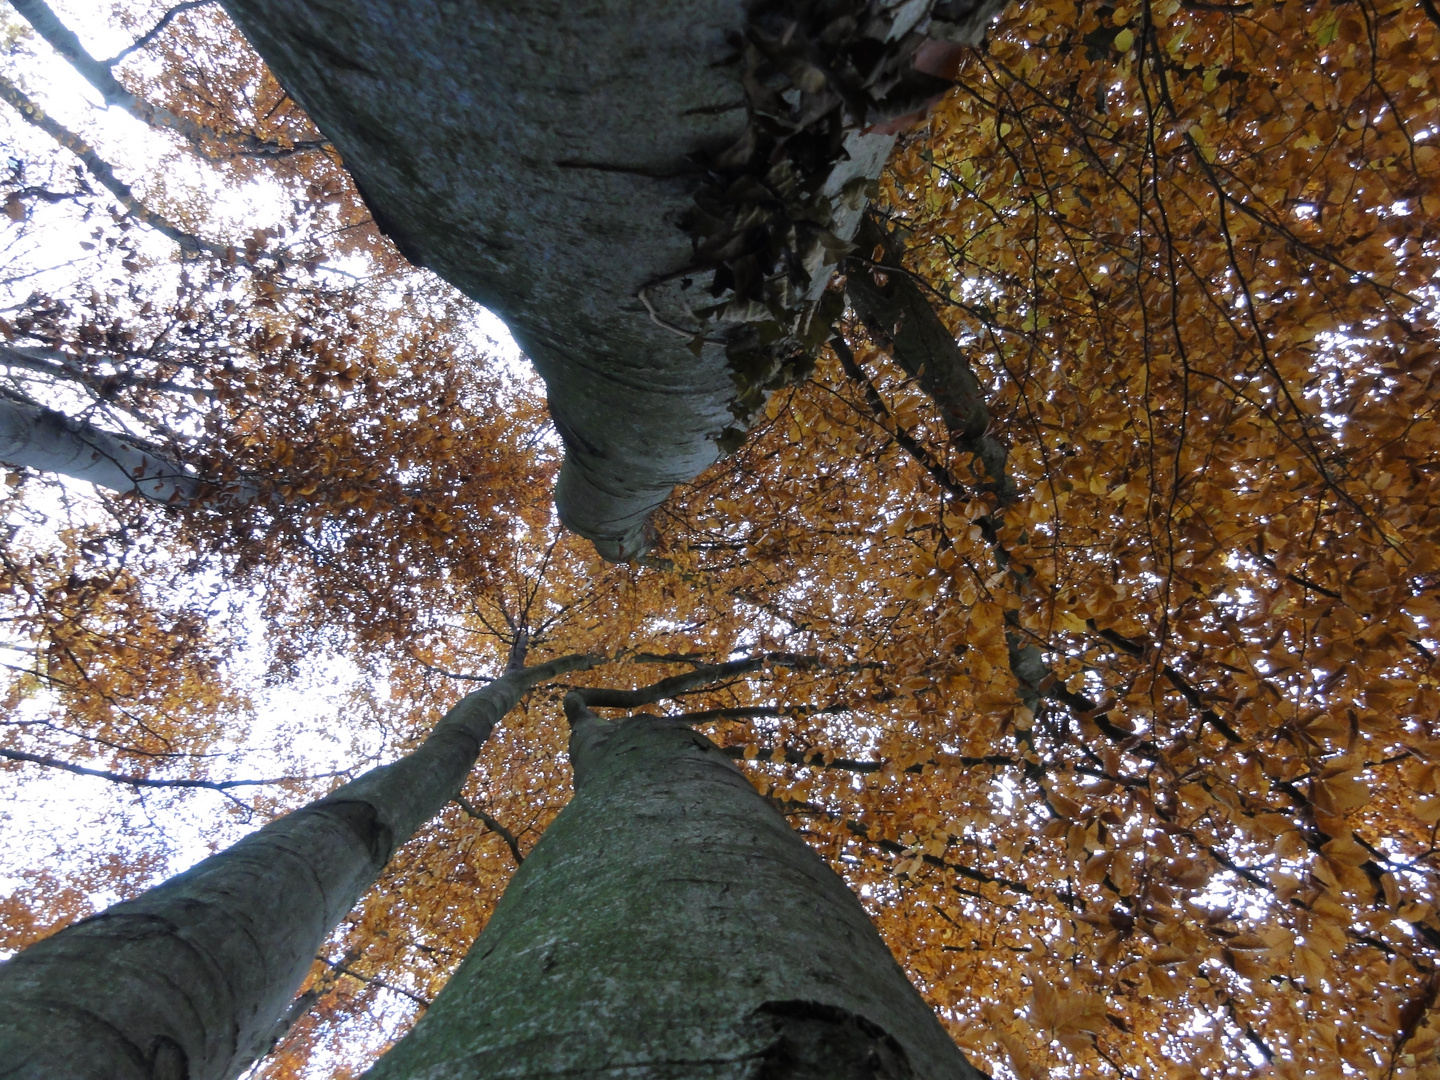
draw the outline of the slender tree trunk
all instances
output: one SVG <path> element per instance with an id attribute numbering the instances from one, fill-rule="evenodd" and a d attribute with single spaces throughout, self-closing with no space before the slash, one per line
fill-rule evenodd
<path id="1" fill-rule="evenodd" d="M 45 407 L 0 397 L 0 461 L 91 482 L 101 487 L 120 492 L 137 492 L 149 499 L 163 503 L 193 501 L 206 487 L 205 483 L 189 469 L 124 436 L 93 427 Z"/>
<path id="2" fill-rule="evenodd" d="M 283 157 L 300 150 L 317 148 L 321 143 L 312 142 L 296 147 L 267 142 L 249 134 L 220 132 L 173 113 L 129 92 L 113 74 L 118 59 L 99 60 L 86 50 L 75 33 L 66 26 L 43 0 L 14 0 L 12 5 L 50 45 L 62 57 L 99 92 L 107 105 L 120 107 L 149 126 L 176 131 L 207 156 L 226 156 Z"/>
<path id="3" fill-rule="evenodd" d="M 641 715 L 615 724 L 599 721 L 574 692 L 567 699 L 577 794 L 526 859 L 467 959 L 416 1029 L 366 1075 L 371 1080 L 552 1077 L 595 1078 L 746 1078 L 830 1080 L 978 1077 L 882 943 L 857 899 L 709 740 L 676 721 Z"/>
<path id="4" fill-rule="evenodd" d="M 956 340 L 936 310 L 932 299 L 903 266 L 898 243 L 877 221 L 867 217 L 856 238 L 866 252 L 878 245 L 886 252 L 881 277 L 873 275 L 868 260 L 854 259 L 847 261 L 846 296 L 857 314 L 907 374 L 914 378 L 939 409 L 947 429 L 958 448 L 978 456 L 1002 505 L 1017 498 L 1015 487 L 1006 470 L 1007 450 L 990 432 L 988 396 Z"/>
<path id="5" fill-rule="evenodd" d="M 393 851 L 456 795 L 491 730 L 531 686 L 595 662 L 580 655 L 507 674 L 466 697 L 446 714 L 420 748 L 395 763 L 372 770 L 305 808 L 286 816 L 131 901 L 123 902 L 32 946 L 0 967 L 0 1077 L 32 1080 L 228 1080 L 271 1047 L 284 1014 L 326 936 L 375 878 Z"/>

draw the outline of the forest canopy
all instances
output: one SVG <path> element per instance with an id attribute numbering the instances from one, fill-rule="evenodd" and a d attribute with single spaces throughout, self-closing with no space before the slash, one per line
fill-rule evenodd
<path id="1" fill-rule="evenodd" d="M 0 948 L 15 952 L 415 745 L 456 698 L 513 662 L 587 653 L 608 661 L 539 690 L 496 728 L 461 796 L 404 847 L 316 959 L 303 1015 L 254 1076 L 355 1075 L 423 1013 L 483 927 L 510 876 L 571 795 L 561 699 L 569 685 L 638 686 L 736 656 L 772 656 L 754 671 L 659 706 L 713 738 L 860 897 L 896 957 L 972 1062 L 999 1076 L 1440 1076 L 1436 835 L 1440 825 L 1440 429 L 1433 411 L 1440 366 L 1440 14 L 1429 0 L 1013 3 L 976 46 L 942 51 L 947 92 L 904 126 L 862 225 L 829 283 L 835 330 L 763 403 L 742 442 L 653 515 L 654 549 L 618 565 L 561 527 L 551 497 L 562 454 L 542 386 L 468 299 L 391 247 L 330 146 L 215 4 L 124 2 L 107 14 L 22 0 L 4 18 L 0 433 L 46 429 L 144 458 L 129 491 L 60 477 L 4 448 L 0 777 L 7 799 Z"/>

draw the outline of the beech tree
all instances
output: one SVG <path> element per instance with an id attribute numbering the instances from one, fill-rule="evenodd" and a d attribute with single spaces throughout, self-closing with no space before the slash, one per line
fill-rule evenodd
<path id="1" fill-rule="evenodd" d="M 841 9 L 487 10 L 484 28 L 371 6 L 234 4 L 234 17 L 280 76 L 277 85 L 213 9 L 134 15 L 154 63 L 107 63 L 35 25 L 69 63 L 90 55 L 138 104 L 119 103 L 234 179 L 265 175 L 359 227 L 368 208 L 404 253 L 505 314 L 543 375 L 565 457 L 561 514 L 617 566 L 554 528 L 545 494 L 559 463 L 535 396 L 491 389 L 441 287 L 414 279 L 432 319 L 392 348 L 396 322 L 376 293 L 313 287 L 269 235 L 238 244 L 162 198 L 118 192 L 32 111 L 20 121 L 76 160 L 121 221 L 169 229 L 192 270 L 236 282 L 189 305 L 231 354 L 194 359 L 210 426 L 175 430 L 212 486 L 239 479 L 270 493 L 239 505 L 120 498 L 49 545 L 21 537 L 6 555 L 13 618 L 33 657 L 11 691 L 15 768 L 102 772 L 134 784 L 225 783 L 192 757 L 222 737 L 202 716 L 243 713 L 216 618 L 200 611 L 152 665 L 171 623 L 149 583 L 221 567 L 236 587 L 261 588 L 276 680 L 325 641 L 363 669 L 354 726 L 390 733 L 387 758 L 429 729 L 459 678 L 580 654 L 617 660 L 525 700 L 494 730 L 457 799 L 406 844 L 329 940 L 284 1016 L 295 1024 L 257 1070 L 276 1077 L 360 1067 L 421 1010 L 428 1016 L 376 1071 L 442 1071 L 534 1033 L 589 1032 L 509 1059 L 533 1071 L 601 1056 L 693 1063 L 741 1051 L 758 1069 L 785 1070 L 829 1045 L 877 1075 L 945 1074 L 924 1032 L 855 999 L 777 990 L 825 950 L 798 918 L 776 939 L 753 933 L 717 973 L 714 943 L 784 893 L 759 876 L 745 902 L 691 911 L 683 881 L 722 879 L 735 835 L 783 836 L 717 759 L 726 757 L 845 879 L 950 1035 L 988 1070 L 1017 1075 L 1433 1075 L 1437 1070 L 1432 526 L 1437 16 L 1428 5 L 1167 3 L 1016 6 L 970 51 L 989 12 L 899 10 L 888 27 Z M 776 652 L 766 675 L 650 703 L 670 716 L 592 727 L 610 689 Z M 173 309 L 102 308 L 77 292 L 63 315 L 37 296 L 6 333 L 17 347 L 82 355 L 50 326 L 142 331 Z M 754 977 L 761 998 L 648 1024 L 604 1024 L 606 1002 L 648 1002 L 626 1016 L 673 1017 L 667 956 L 696 978 Z M 81 889 L 34 886 L 5 907 L 12 948 L 85 911 Z M 375 232 L 355 226 L 326 242 L 404 276 Z M 291 809 L 325 781 L 287 779 L 250 804 L 268 815 Z M 110 385 L 148 424 L 169 417 L 168 398 Z M 689 791 L 732 829 L 717 839 L 672 824 L 697 817 Z M 17 227 L 50 203 L 14 178 Z M 141 1069 L 179 1061 L 164 1042 L 141 1048 Z M 594 934 L 642 965 L 605 967 Z M 25 473 L 9 502 L 15 516 L 39 478 Z M 337 152 L 366 200 L 342 187 Z M 137 533 L 166 554 L 136 558 Z"/>

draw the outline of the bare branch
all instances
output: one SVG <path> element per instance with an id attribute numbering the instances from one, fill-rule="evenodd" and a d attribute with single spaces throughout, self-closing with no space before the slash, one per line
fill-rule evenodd
<path id="1" fill-rule="evenodd" d="M 485 683 L 493 681 L 491 676 L 468 674 L 451 671 L 438 665 L 429 662 L 412 653 L 411 658 L 427 670 L 445 677 L 458 680 Z"/>
<path id="2" fill-rule="evenodd" d="M 884 431 L 914 460 L 924 468 L 944 491 L 963 501 L 968 501 L 974 495 L 955 479 L 947 469 L 932 457 L 918 441 L 896 421 L 884 403 L 874 385 L 861 368 L 842 335 L 836 335 L 829 344 L 839 360 L 846 375 L 862 389 L 873 420 Z"/>
<path id="3" fill-rule="evenodd" d="M 755 706 L 747 707 L 716 708 L 677 714 L 670 714 L 670 718 L 691 725 L 698 723 L 724 719 L 739 720 L 773 717 L 782 717 L 792 715 L 795 710 L 774 706 Z"/>
<path id="4" fill-rule="evenodd" d="M 832 769 L 867 774 L 883 771 L 888 763 L 884 760 L 862 760 L 843 758 L 831 758 L 827 760 L 823 751 L 817 749 L 801 750 L 785 747 L 778 750 L 784 763 L 803 767 Z M 982 757 L 954 756 L 949 763 L 969 767 L 981 766 L 994 767 L 1023 767 L 1025 762 L 1006 755 L 987 755 Z M 941 762 L 929 760 L 912 763 L 899 771 L 913 775 L 923 773 L 926 766 L 939 766 Z M 757 747 L 755 762 L 777 762 L 776 747 Z M 721 752 L 732 759 L 744 759 L 746 747 L 742 744 L 720 748 Z"/>
<path id="5" fill-rule="evenodd" d="M 752 673 L 774 663 L 799 668 L 817 666 L 816 657 L 785 653 L 769 653 L 761 655 L 697 668 L 693 671 L 662 680 L 650 686 L 632 690 L 619 690 L 607 688 L 575 688 L 568 697 L 576 694 L 581 704 L 593 708 L 632 709 L 698 691 L 725 679 Z"/>
<path id="6" fill-rule="evenodd" d="M 387 982 L 375 976 L 367 976 L 355 971 L 343 961 L 333 961 L 322 955 L 317 954 L 316 959 L 343 975 L 348 976 L 364 983 L 398 994 L 407 998 L 424 1008 L 429 1008 L 431 1004 L 430 1000 L 412 992 Z"/>
<path id="7" fill-rule="evenodd" d="M 672 663 L 685 663 L 694 666 L 702 666 L 707 662 L 703 656 L 693 654 L 675 653 L 660 654 L 647 652 L 637 652 L 623 657 L 631 662 L 642 663 L 667 664 Z"/>
<path id="8" fill-rule="evenodd" d="M 936 405 L 956 445 L 978 457 L 989 478 L 989 485 L 1003 505 L 1013 502 L 1019 494 L 1006 466 L 1009 451 L 990 432 L 991 418 L 984 389 L 950 331 L 901 262 L 894 238 L 872 217 L 867 217 L 857 238 L 861 247 L 880 245 L 886 251 L 886 264 L 880 268 L 886 277 L 883 286 L 871 272 L 872 264 L 852 257 L 845 290 L 854 309 L 879 341 L 888 346 L 895 361 L 918 383 Z"/>
<path id="9" fill-rule="evenodd" d="M 263 140 L 252 134 L 220 132 L 176 114 L 135 95 L 125 88 L 113 74 L 113 67 L 128 53 L 145 45 L 166 26 L 171 19 L 184 11 L 199 7 L 201 3 L 187 3 L 169 11 L 159 24 L 132 46 L 109 61 L 98 60 L 86 50 L 76 34 L 66 26 L 43 0 L 13 0 L 13 6 L 51 46 L 64 59 L 99 92 L 107 105 L 122 108 L 149 126 L 178 133 L 204 156 L 277 158 L 324 147 L 325 142 L 318 140 L 287 145 Z M 216 143 L 229 148 L 217 154 Z"/>
<path id="10" fill-rule="evenodd" d="M 152 28 L 110 59 L 102 62 L 106 67 L 111 69 L 121 61 L 131 54 L 146 47 L 167 28 L 174 19 L 187 12 L 216 2 L 216 0 L 187 0 L 169 9 Z"/>
<path id="11" fill-rule="evenodd" d="M 497 820 L 462 796 L 457 794 L 454 800 L 466 814 L 480 821 L 491 831 L 497 834 L 507 845 L 518 867 L 524 860 L 519 848 L 517 838 Z"/>
<path id="12" fill-rule="evenodd" d="M 194 255 L 203 252 L 224 256 L 225 249 L 201 239 L 175 226 L 143 205 L 134 195 L 130 187 L 116 176 L 113 169 L 89 144 L 50 117 L 15 84 L 0 75 L 0 97 L 12 106 L 26 121 L 39 128 L 81 160 L 88 172 L 118 199 L 131 215 L 175 242 L 188 254 Z"/>
<path id="13" fill-rule="evenodd" d="M 939 857 L 926 853 L 920 857 L 927 864 L 953 872 L 960 876 L 982 884 L 992 884 L 1028 896 L 1034 896 L 1032 888 L 1020 882 L 996 875 L 992 875 L 961 864 L 946 861 Z M 851 833 L 866 840 L 888 854 L 895 855 L 910 852 L 908 848 L 896 841 L 881 837 L 871 837 L 868 825 L 848 818 L 844 824 Z"/>
<path id="14" fill-rule="evenodd" d="M 0 748 L 0 758 L 20 762 L 27 762 L 80 775 L 96 777 L 134 787 L 197 789 L 211 790 L 224 793 L 239 787 L 262 786 L 290 782 L 303 782 L 349 775 L 348 771 L 338 771 L 320 774 L 247 780 L 211 781 L 188 779 L 155 779 L 80 766 L 57 758 L 4 748 Z"/>
<path id="15" fill-rule="evenodd" d="M 0 364 L 10 368 L 30 371 L 56 379 L 82 384 L 101 396 L 105 396 L 100 383 L 115 387 L 140 387 L 145 389 L 214 399 L 217 395 L 213 388 L 186 385 L 167 380 L 156 381 L 125 373 L 116 373 L 98 377 L 74 366 L 76 359 L 59 349 L 16 345 L 0 343 Z M 116 357 L 97 357 L 98 362 L 114 365 L 127 361 L 147 358 L 121 355 Z"/>

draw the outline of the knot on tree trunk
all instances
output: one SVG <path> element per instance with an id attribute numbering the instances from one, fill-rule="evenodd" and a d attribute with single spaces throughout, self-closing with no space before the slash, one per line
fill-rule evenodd
<path id="1" fill-rule="evenodd" d="M 887 1031 L 864 1017 L 835 1006 L 815 1001 L 766 1001 L 751 1014 L 751 1022 L 763 1029 L 772 1041 L 762 1056 L 757 1080 L 913 1080 L 916 1075 L 903 1048 Z"/>

